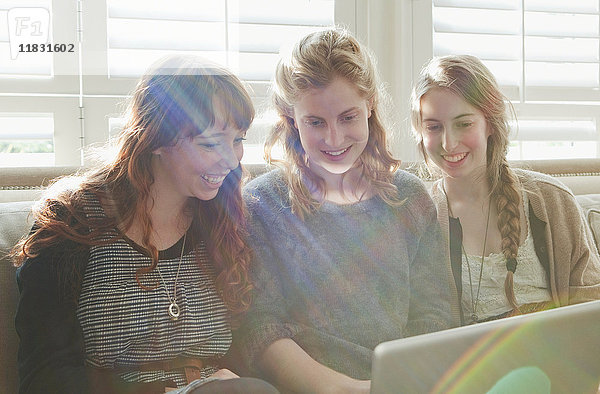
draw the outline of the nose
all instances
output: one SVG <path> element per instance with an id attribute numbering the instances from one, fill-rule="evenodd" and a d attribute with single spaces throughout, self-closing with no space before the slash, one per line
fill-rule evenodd
<path id="1" fill-rule="evenodd" d="M 328 146 L 333 147 L 339 147 L 343 141 L 344 138 L 343 133 L 336 127 L 338 126 L 333 123 L 329 123 L 329 124 L 326 135 L 324 141 Z"/>
<path id="2" fill-rule="evenodd" d="M 443 149 L 447 152 L 451 152 L 458 144 L 458 140 L 456 137 L 455 133 L 451 130 L 449 128 L 445 127 L 443 133 L 442 141 L 442 145 Z"/>
<path id="3" fill-rule="evenodd" d="M 224 168 L 229 169 L 227 170 L 232 170 L 238 167 L 240 159 L 237 152 L 236 147 L 227 145 L 222 148 L 220 154 L 221 152 L 221 162 Z"/>

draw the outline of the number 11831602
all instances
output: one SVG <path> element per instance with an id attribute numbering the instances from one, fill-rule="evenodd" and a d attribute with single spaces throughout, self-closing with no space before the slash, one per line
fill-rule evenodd
<path id="1" fill-rule="evenodd" d="M 62 44 L 56 43 L 54 44 L 48 43 L 46 44 L 19 44 L 19 52 L 24 53 L 50 52 L 74 52 L 75 44 Z"/>

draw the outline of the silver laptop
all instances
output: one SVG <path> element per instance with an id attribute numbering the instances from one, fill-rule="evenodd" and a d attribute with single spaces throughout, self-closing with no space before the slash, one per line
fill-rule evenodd
<path id="1" fill-rule="evenodd" d="M 597 393 L 600 382 L 600 300 L 519 316 L 381 343 L 374 350 L 372 369 L 372 393 L 508 393 Z"/>

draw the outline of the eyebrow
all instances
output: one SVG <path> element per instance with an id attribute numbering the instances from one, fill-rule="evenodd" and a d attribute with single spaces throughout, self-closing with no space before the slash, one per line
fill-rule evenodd
<path id="1" fill-rule="evenodd" d="M 473 113 L 466 113 L 457 116 L 452 119 L 453 120 L 457 120 L 464 117 L 476 115 Z M 422 122 L 433 121 L 438 121 L 438 119 L 432 118 L 427 118 L 422 120 L 424 121 Z"/>
<path id="2" fill-rule="evenodd" d="M 220 133 L 212 133 L 214 134 L 206 133 L 198 134 L 194 137 L 205 138 L 203 139 L 218 138 L 226 135 L 225 134 L 225 133 L 218 132 Z"/>
<path id="3" fill-rule="evenodd" d="M 323 119 L 322 117 L 314 115 L 306 115 L 302 116 L 302 119 L 311 119 L 309 118 Z"/>
<path id="4" fill-rule="evenodd" d="M 342 116 L 354 111 L 359 110 L 359 107 L 355 107 L 357 106 L 345 110 L 336 116 Z M 323 119 L 322 117 L 315 115 L 307 114 L 309 115 L 305 115 L 301 118 L 305 119 L 312 118 Z"/>
<path id="5" fill-rule="evenodd" d="M 217 132 L 215 133 L 206 133 L 198 134 L 194 137 L 196 138 L 209 139 L 216 139 L 227 136 L 227 133 L 221 132 Z M 236 134 L 236 136 L 241 135 L 247 134 L 247 130 L 239 130 Z"/>
<path id="6" fill-rule="evenodd" d="M 359 107 L 353 107 L 351 108 L 346 110 L 339 114 L 338 116 L 346 115 L 347 114 L 354 111 L 359 110 Z"/>

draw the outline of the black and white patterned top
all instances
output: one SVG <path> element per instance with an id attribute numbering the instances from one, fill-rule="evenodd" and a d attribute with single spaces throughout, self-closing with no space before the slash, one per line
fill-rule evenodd
<path id="1" fill-rule="evenodd" d="M 144 285 L 155 286 L 152 291 L 143 289 L 136 280 L 136 271 L 151 264 L 148 252 L 125 237 L 121 236 L 109 244 L 91 247 L 87 268 L 83 279 L 77 314 L 83 330 L 87 363 L 96 367 L 124 369 L 151 362 L 169 360 L 179 356 L 209 359 L 207 365 L 201 370 L 202 377 L 208 377 L 218 369 L 214 360 L 227 352 L 231 343 L 231 332 L 226 308 L 214 285 L 214 271 L 209 261 L 203 241 L 198 242 L 195 248 L 188 235 L 177 283 L 177 303 L 181 310 L 179 320 L 171 320 L 168 314 L 170 302 L 163 283 L 156 269 L 140 278 Z M 159 251 L 159 267 L 171 297 L 180 260 L 183 238 L 166 250 Z M 180 387 L 186 384 L 184 370 L 162 371 L 137 371 L 122 373 L 122 378 L 128 381 L 149 382 L 159 380 L 173 380 Z M 104 212 L 97 198 L 91 194 L 86 196 L 85 213 L 88 218 L 104 217 Z M 120 233 L 115 229 L 113 233 L 101 235 L 105 240 Z M 200 267 L 195 259 L 199 255 Z"/>

